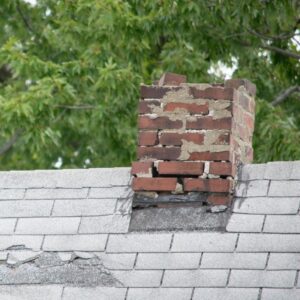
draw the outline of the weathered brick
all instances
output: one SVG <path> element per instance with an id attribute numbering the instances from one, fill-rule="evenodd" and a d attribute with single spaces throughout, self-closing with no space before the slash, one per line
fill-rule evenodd
<path id="1" fill-rule="evenodd" d="M 233 287 L 284 287 L 286 288 L 295 286 L 294 285 L 296 275 L 296 271 L 276 271 L 254 270 L 232 270 L 231 272 L 228 286 Z"/>
<path id="2" fill-rule="evenodd" d="M 233 163 L 219 162 L 210 162 L 209 167 L 209 172 L 210 174 L 219 175 L 230 175 L 234 176 L 235 167 L 231 164 Z"/>
<path id="3" fill-rule="evenodd" d="M 201 260 L 201 268 L 214 269 L 264 269 L 266 264 L 267 258 L 267 253 L 204 253 Z"/>
<path id="4" fill-rule="evenodd" d="M 132 186 L 134 191 L 175 191 L 177 183 L 177 179 L 175 178 L 133 178 L 133 181 Z"/>
<path id="5" fill-rule="evenodd" d="M 104 251 L 108 235 L 106 234 L 99 234 L 85 235 L 46 235 L 43 246 L 43 250 L 48 251 Z"/>
<path id="6" fill-rule="evenodd" d="M 233 100 L 235 92 L 233 88 L 214 87 L 210 87 L 202 90 L 198 89 L 195 87 L 191 87 L 190 90 L 194 98 L 210 99 L 221 100 Z"/>
<path id="7" fill-rule="evenodd" d="M 191 114 L 208 114 L 208 103 L 204 104 L 188 103 L 170 102 L 166 104 L 164 108 L 164 111 L 171 112 L 178 110 L 184 110 Z"/>
<path id="8" fill-rule="evenodd" d="M 205 152 L 192 152 L 189 157 L 188 160 L 196 160 L 213 161 L 232 161 L 232 155 L 230 151 L 215 152 L 211 152 L 207 151 Z"/>
<path id="9" fill-rule="evenodd" d="M 126 292 L 126 288 L 104 287 L 70 287 L 68 286 L 64 288 L 63 296 L 62 300 L 74 300 L 78 299 L 99 300 L 124 300 L 125 298 Z M 59 298 L 51 298 L 51 300 L 57 299 L 61 299 Z"/>
<path id="10" fill-rule="evenodd" d="M 227 193 L 211 193 L 208 195 L 207 202 L 213 205 L 230 205 L 230 204 L 232 200 L 232 195 L 231 195 Z"/>
<path id="11" fill-rule="evenodd" d="M 138 158 L 141 159 L 149 158 L 153 159 L 164 160 L 176 160 L 179 158 L 181 151 L 182 150 L 178 147 L 167 148 L 161 147 L 138 147 L 137 152 Z"/>
<path id="12" fill-rule="evenodd" d="M 256 92 L 256 85 L 254 84 L 250 81 L 246 79 L 229 79 L 227 80 L 226 80 L 224 85 L 226 89 L 227 88 L 233 88 L 237 89 L 241 86 L 244 86 L 246 90 L 250 95 L 255 96 Z"/>
<path id="13" fill-rule="evenodd" d="M 65 218 L 61 217 L 56 218 L 19 218 L 16 229 L 16 234 L 75 234 L 77 233 L 80 221 L 80 217 L 69 217 Z"/>
<path id="14" fill-rule="evenodd" d="M 129 300 L 172 300 L 176 299 L 181 300 L 191 300 L 192 288 L 129 288 L 129 291 L 126 299 Z"/>
<path id="15" fill-rule="evenodd" d="M 254 130 L 254 116 L 252 116 L 248 113 L 244 112 L 243 114 L 243 118 L 245 123 L 244 123 L 247 129 L 252 133 Z"/>
<path id="16" fill-rule="evenodd" d="M 239 98 L 239 103 L 246 111 L 250 111 L 250 104 L 251 98 L 247 95 L 244 93 L 239 93 L 238 100 Z"/>
<path id="17" fill-rule="evenodd" d="M 183 125 L 182 121 L 178 120 L 173 121 L 167 117 L 158 117 L 154 119 L 151 118 L 147 116 L 140 116 L 138 122 L 139 125 L 138 125 L 140 129 L 178 129 L 182 127 Z"/>
<path id="18" fill-rule="evenodd" d="M 221 288 L 196 288 L 194 292 L 193 300 L 231 300 L 235 299 L 250 300 L 256 300 L 258 299 L 259 289 L 249 288 L 225 288 L 227 289 Z"/>
<path id="19" fill-rule="evenodd" d="M 166 270 L 163 279 L 162 286 L 167 287 L 225 287 L 228 275 L 229 270 L 201 270 Z"/>
<path id="20" fill-rule="evenodd" d="M 194 121 L 187 121 L 186 126 L 187 129 L 207 129 L 209 130 L 218 129 L 231 130 L 232 118 L 213 119 L 213 118 L 209 116 L 203 117 L 199 117 Z M 168 127 L 171 128 L 173 127 Z"/>
<path id="21" fill-rule="evenodd" d="M 140 94 L 141 94 L 141 98 L 158 99 L 162 98 L 166 93 L 172 90 L 177 90 L 181 88 L 162 87 L 156 86 L 151 86 L 141 85 Z"/>
<path id="22" fill-rule="evenodd" d="M 187 178 L 185 179 L 184 180 L 184 190 L 187 191 L 209 192 L 229 192 L 231 189 L 232 185 L 232 181 L 231 181 L 227 179 L 211 179 L 191 178 Z"/>
<path id="23" fill-rule="evenodd" d="M 131 253 L 140 252 L 167 252 L 169 249 L 171 243 L 171 239 L 172 235 L 168 233 L 144 233 L 140 234 L 136 233 L 123 235 L 117 234 L 110 234 L 109 238 L 106 252 L 117 253 L 128 253 L 133 252 Z"/>
<path id="24" fill-rule="evenodd" d="M 181 141 L 183 140 L 197 144 L 203 144 L 204 140 L 204 134 L 199 132 L 195 133 L 191 132 L 182 133 L 164 132 L 162 132 L 159 139 L 160 140 L 160 144 L 165 145 L 173 145 L 177 146 L 178 145 L 182 145 L 183 142 Z"/>
<path id="25" fill-rule="evenodd" d="M 185 175 L 202 175 L 203 173 L 204 167 L 204 163 L 198 162 L 159 162 L 158 166 L 158 170 L 159 174 L 166 174 Z"/>
<path id="26" fill-rule="evenodd" d="M 153 107 L 158 106 L 160 106 L 161 102 L 157 100 L 153 100 L 143 101 L 143 100 L 139 102 L 139 106 L 138 108 L 139 114 L 143 114 L 152 113 L 153 109 Z"/>
<path id="27" fill-rule="evenodd" d="M 237 234 L 227 233 L 212 233 L 200 232 L 194 233 L 176 233 L 175 234 L 171 250 L 173 252 L 230 252 L 234 250 L 237 238 Z"/>
<path id="28" fill-rule="evenodd" d="M 182 83 L 186 83 L 187 76 L 168 72 L 162 75 L 158 83 L 159 86 L 165 86 L 163 85 L 172 86 L 178 86 Z"/>
<path id="29" fill-rule="evenodd" d="M 160 269 L 198 269 L 201 253 L 140 253 L 137 258 L 136 269 L 153 269 L 151 270 Z"/>
<path id="30" fill-rule="evenodd" d="M 137 175 L 140 177 L 151 177 L 152 175 L 152 170 L 153 162 L 149 161 L 149 162 L 144 161 L 146 162 L 132 162 L 132 166 L 131 173 L 133 175 Z"/>
<path id="31" fill-rule="evenodd" d="M 143 146 L 152 146 L 157 144 L 158 142 L 158 138 L 157 131 L 141 131 L 139 132 L 138 145 Z"/>

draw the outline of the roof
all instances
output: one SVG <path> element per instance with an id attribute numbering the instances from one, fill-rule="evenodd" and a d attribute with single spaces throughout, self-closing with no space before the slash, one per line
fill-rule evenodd
<path id="1" fill-rule="evenodd" d="M 130 168 L 120 168 L 47 171 L 22 171 L 0 172 L 0 299 L 64 299 L 137 300 L 141 299 L 216 300 L 238 299 L 251 300 L 298 299 L 300 295 L 298 272 L 300 259 L 300 162 L 273 162 L 275 163 L 246 165 L 240 171 L 233 208 L 224 232 L 200 231 L 152 231 L 128 232 L 131 216 L 132 192 L 130 186 Z"/>

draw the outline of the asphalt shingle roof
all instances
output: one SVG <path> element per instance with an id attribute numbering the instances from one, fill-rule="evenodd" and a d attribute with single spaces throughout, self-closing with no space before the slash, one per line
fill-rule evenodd
<path id="1" fill-rule="evenodd" d="M 145 300 L 149 299 L 204 300 L 225 300 L 230 299 L 257 300 L 300 299 L 300 280 L 298 276 L 300 265 L 300 162 L 276 162 L 265 164 L 244 166 L 240 171 L 233 208 L 225 232 L 191 231 L 128 232 L 131 214 L 132 192 L 130 186 L 130 168 L 47 171 L 24 171 L 0 172 L 0 300 L 35 299 L 54 300 L 58 299 Z"/>

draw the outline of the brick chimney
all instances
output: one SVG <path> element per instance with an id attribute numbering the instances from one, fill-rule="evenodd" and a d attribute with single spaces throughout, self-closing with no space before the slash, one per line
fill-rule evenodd
<path id="1" fill-rule="evenodd" d="M 139 106 L 139 115 L 138 126 L 139 132 L 137 153 L 138 161 L 132 163 L 132 173 L 134 177 L 132 183 L 133 189 L 137 195 L 147 195 L 153 198 L 154 203 L 159 195 L 188 195 L 192 192 L 198 192 L 209 205 L 229 205 L 234 185 L 234 180 L 239 164 L 252 162 L 253 157 L 252 138 L 253 134 L 255 105 L 254 99 L 256 88 L 249 80 L 237 79 L 226 80 L 224 84 L 202 84 L 186 83 L 186 77 L 181 75 L 166 73 L 161 78 L 156 85 L 142 85 Z"/>

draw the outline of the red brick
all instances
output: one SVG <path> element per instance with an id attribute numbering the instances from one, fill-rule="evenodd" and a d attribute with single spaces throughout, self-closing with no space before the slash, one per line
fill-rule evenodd
<path id="1" fill-rule="evenodd" d="M 256 85 L 249 81 L 250 80 L 244 79 L 231 79 L 225 81 L 225 87 L 228 88 L 233 88 L 237 89 L 241 86 L 244 86 L 247 91 L 250 95 L 255 96 L 256 92 Z"/>
<path id="2" fill-rule="evenodd" d="M 174 111 L 177 109 L 181 110 L 183 109 L 187 111 L 188 113 L 193 114 L 208 114 L 209 111 L 208 104 L 201 105 L 194 103 L 186 103 L 170 102 L 172 103 L 167 103 L 164 108 L 164 111 Z"/>
<path id="3" fill-rule="evenodd" d="M 175 191 L 177 182 L 177 178 L 133 178 L 132 185 L 133 190 L 136 191 Z"/>
<path id="4" fill-rule="evenodd" d="M 161 174 L 165 174 L 184 175 L 202 175 L 203 173 L 204 167 L 204 163 L 198 162 L 159 162 L 158 169 L 158 173 Z"/>
<path id="5" fill-rule="evenodd" d="M 233 100 L 235 95 L 235 90 L 232 88 L 212 87 L 207 88 L 203 90 L 200 90 L 195 87 L 191 87 L 191 94 L 192 94 L 194 98 L 210 99 L 221 100 Z"/>
<path id="6" fill-rule="evenodd" d="M 188 191 L 209 192 L 229 192 L 231 191 L 231 187 L 232 185 L 230 180 L 224 179 L 210 179 L 190 178 L 185 178 L 184 181 L 184 191 Z"/>
<path id="7" fill-rule="evenodd" d="M 233 168 L 232 163 L 224 162 L 210 162 L 209 170 L 209 174 L 218 175 L 229 175 L 233 176 L 234 172 Z"/>
<path id="8" fill-rule="evenodd" d="M 180 87 L 168 87 L 152 86 L 148 86 L 142 85 L 141 88 L 140 92 L 141 94 L 141 98 L 146 99 L 144 98 L 155 99 L 160 99 L 168 92 L 172 90 L 175 91 L 180 89 Z"/>
<path id="9" fill-rule="evenodd" d="M 191 153 L 189 159 L 187 160 L 193 160 L 193 161 L 197 160 L 204 161 L 232 161 L 231 155 L 230 151 L 215 152 L 211 152 L 208 151 L 204 152 L 197 152 Z"/>
<path id="10" fill-rule="evenodd" d="M 140 101 L 139 104 L 139 114 L 153 113 L 152 112 L 153 110 L 151 106 L 160 106 L 160 101 L 154 100 L 150 100 L 148 101 Z"/>
<path id="11" fill-rule="evenodd" d="M 172 86 L 178 86 L 182 83 L 186 83 L 186 79 L 187 79 L 185 75 L 181 75 L 173 73 L 164 73 L 160 79 L 158 83 L 159 86 L 167 85 Z"/>
<path id="12" fill-rule="evenodd" d="M 147 158 L 157 159 L 162 160 L 176 160 L 180 156 L 181 150 L 179 147 L 166 148 L 162 147 L 138 147 L 137 153 L 138 155 L 138 159 Z"/>
<path id="13" fill-rule="evenodd" d="M 138 144 L 141 146 L 152 146 L 157 144 L 158 142 L 158 140 L 157 131 L 140 131 L 139 134 Z"/>
<path id="14" fill-rule="evenodd" d="M 186 141 L 195 143 L 196 144 L 203 144 L 204 140 L 204 135 L 201 133 L 188 132 L 184 133 L 180 133 L 163 132 L 160 136 L 160 143 L 163 145 L 182 145 L 182 140 L 186 140 Z"/>
<path id="15" fill-rule="evenodd" d="M 232 200 L 232 196 L 230 194 L 226 193 L 225 194 L 219 193 L 221 194 L 212 194 L 208 195 L 208 200 L 209 204 L 214 205 L 225 205 L 229 206 L 230 205 Z"/>
<path id="16" fill-rule="evenodd" d="M 230 141 L 230 136 L 229 131 L 228 133 L 224 133 L 219 135 L 219 136 L 215 141 L 213 144 L 216 145 L 229 145 Z"/>
<path id="17" fill-rule="evenodd" d="M 215 120 L 211 117 L 198 117 L 196 121 L 187 121 L 186 128 L 189 129 L 199 129 L 197 130 L 204 129 L 209 129 L 207 130 L 216 129 L 225 129 L 230 130 L 231 128 L 232 118 L 228 118 L 216 119 Z"/>
<path id="18" fill-rule="evenodd" d="M 152 170 L 153 162 L 149 161 L 150 162 L 133 162 L 132 164 L 131 173 L 132 175 L 145 174 L 152 174 Z"/>
<path id="19" fill-rule="evenodd" d="M 183 126 L 182 121 L 177 120 L 175 121 L 170 120 L 168 117 L 158 117 L 154 119 L 152 119 L 146 116 L 140 116 L 139 119 L 139 123 L 138 125 L 140 129 L 178 129 L 182 127 Z"/>
<path id="20" fill-rule="evenodd" d="M 251 132 L 255 131 L 254 130 L 254 118 L 250 115 L 248 113 L 244 113 L 244 115 L 243 113 L 244 121 L 248 129 L 250 129 Z"/>

